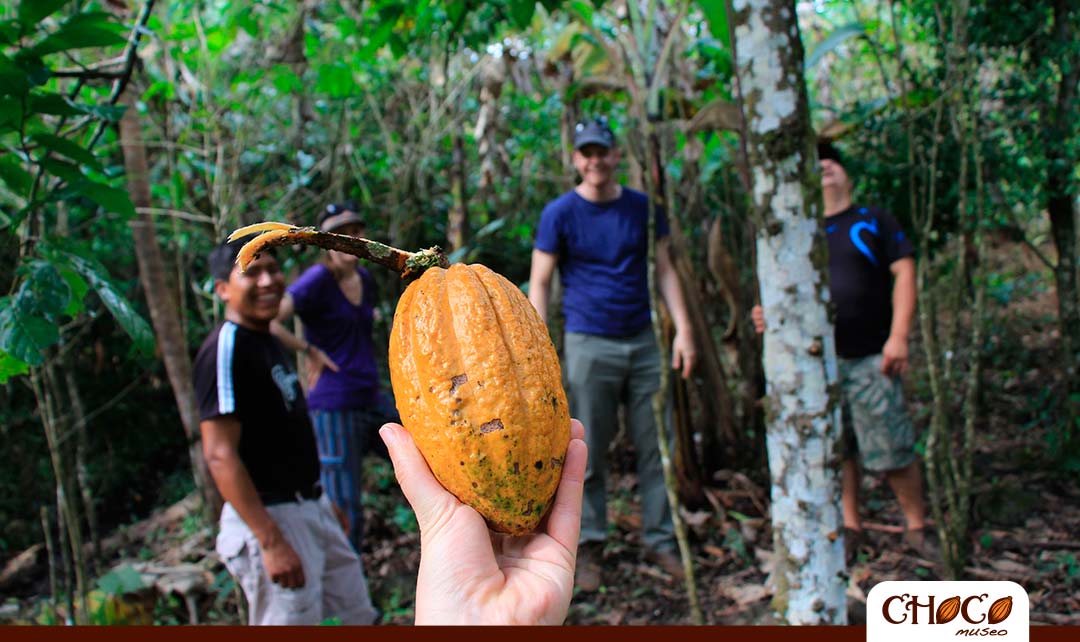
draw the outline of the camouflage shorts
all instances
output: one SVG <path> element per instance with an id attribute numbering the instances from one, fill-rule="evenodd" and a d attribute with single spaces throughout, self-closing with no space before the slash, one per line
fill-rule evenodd
<path id="1" fill-rule="evenodd" d="M 848 458 L 858 457 L 866 470 L 881 472 L 903 468 L 914 460 L 914 429 L 905 409 L 901 379 L 883 375 L 880 370 L 882 356 L 879 354 L 856 359 L 839 359 L 845 453 Z"/>

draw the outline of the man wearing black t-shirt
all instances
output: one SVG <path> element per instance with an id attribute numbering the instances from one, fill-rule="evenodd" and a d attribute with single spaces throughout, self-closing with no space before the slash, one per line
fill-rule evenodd
<path id="1" fill-rule="evenodd" d="M 835 335 L 841 385 L 845 448 L 842 483 L 845 548 L 850 564 L 864 539 L 858 507 L 858 492 L 862 467 L 873 472 L 883 473 L 895 493 L 906 522 L 905 544 L 926 557 L 936 555 L 927 542 L 921 468 L 914 452 L 915 432 L 905 410 L 900 377 L 908 370 L 908 340 L 916 303 L 915 268 L 912 245 L 891 215 L 883 209 L 852 205 L 851 184 L 838 149 L 826 142 L 818 145 L 828 241 L 831 296 L 836 308 Z M 765 331 L 761 306 L 754 307 L 753 316 L 758 332 Z"/>
<path id="2" fill-rule="evenodd" d="M 335 616 L 345 624 L 371 624 L 375 616 L 361 564 L 346 537 L 341 518 L 319 488 L 319 459 L 306 404 L 296 373 L 278 340 L 268 332 L 284 294 L 284 278 L 275 257 L 266 252 L 242 271 L 234 263 L 243 239 L 219 246 L 210 254 L 210 267 L 215 279 L 215 292 L 226 305 L 225 321 L 208 336 L 196 356 L 194 378 L 199 405 L 204 453 L 212 475 L 226 503 L 221 514 L 216 550 L 247 596 L 250 624 L 316 624 Z"/>

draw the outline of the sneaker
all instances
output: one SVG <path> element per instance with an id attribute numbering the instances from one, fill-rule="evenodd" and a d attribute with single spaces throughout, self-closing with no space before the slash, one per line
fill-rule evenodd
<path id="1" fill-rule="evenodd" d="M 579 544 L 577 555 L 574 581 L 577 588 L 584 592 L 594 592 L 599 589 L 601 582 L 601 568 L 600 563 L 603 556 L 603 542 L 583 542 Z"/>
<path id="2" fill-rule="evenodd" d="M 844 549 L 846 566 L 850 567 L 857 561 L 858 553 L 867 543 L 864 529 L 855 529 L 844 526 Z"/>
<path id="3" fill-rule="evenodd" d="M 646 549 L 644 555 L 645 561 L 654 564 L 667 574 L 671 576 L 677 581 L 681 581 L 685 579 L 685 574 L 681 557 L 675 551 L 667 550 Z"/>
<path id="4" fill-rule="evenodd" d="M 905 548 L 909 551 L 928 561 L 935 562 L 941 560 L 941 552 L 936 540 L 936 533 L 929 526 L 915 529 L 908 529 L 904 531 L 903 541 Z"/>

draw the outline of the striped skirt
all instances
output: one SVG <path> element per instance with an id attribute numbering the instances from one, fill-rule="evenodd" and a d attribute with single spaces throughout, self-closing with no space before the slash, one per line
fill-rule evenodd
<path id="1" fill-rule="evenodd" d="M 310 411 L 320 458 L 321 478 L 322 487 L 332 501 L 348 514 L 350 522 L 349 540 L 357 552 L 361 552 L 364 528 L 362 497 L 362 464 L 364 456 L 371 450 L 373 442 L 378 440 L 377 431 L 385 422 L 398 420 L 395 416 L 377 408 L 366 408 L 358 410 L 330 411 L 314 410 Z"/>

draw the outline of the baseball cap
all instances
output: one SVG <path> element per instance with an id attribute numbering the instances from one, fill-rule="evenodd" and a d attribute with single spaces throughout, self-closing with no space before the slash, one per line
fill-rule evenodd
<path id="1" fill-rule="evenodd" d="M 358 212 L 358 205 L 353 201 L 344 201 L 346 202 L 328 204 L 319 215 L 317 221 L 317 227 L 323 231 L 330 232 L 350 224 L 356 224 L 365 225 L 363 218 Z"/>
<path id="2" fill-rule="evenodd" d="M 825 140 L 817 143 L 817 147 L 819 160 L 831 160 L 844 167 L 844 163 L 842 155 L 838 149 L 833 145 L 831 141 Z"/>
<path id="3" fill-rule="evenodd" d="M 609 149 L 614 147 L 614 135 L 606 117 L 600 116 L 592 119 L 579 121 L 575 126 L 574 137 L 574 149 L 577 150 L 588 144 L 595 144 Z"/>

